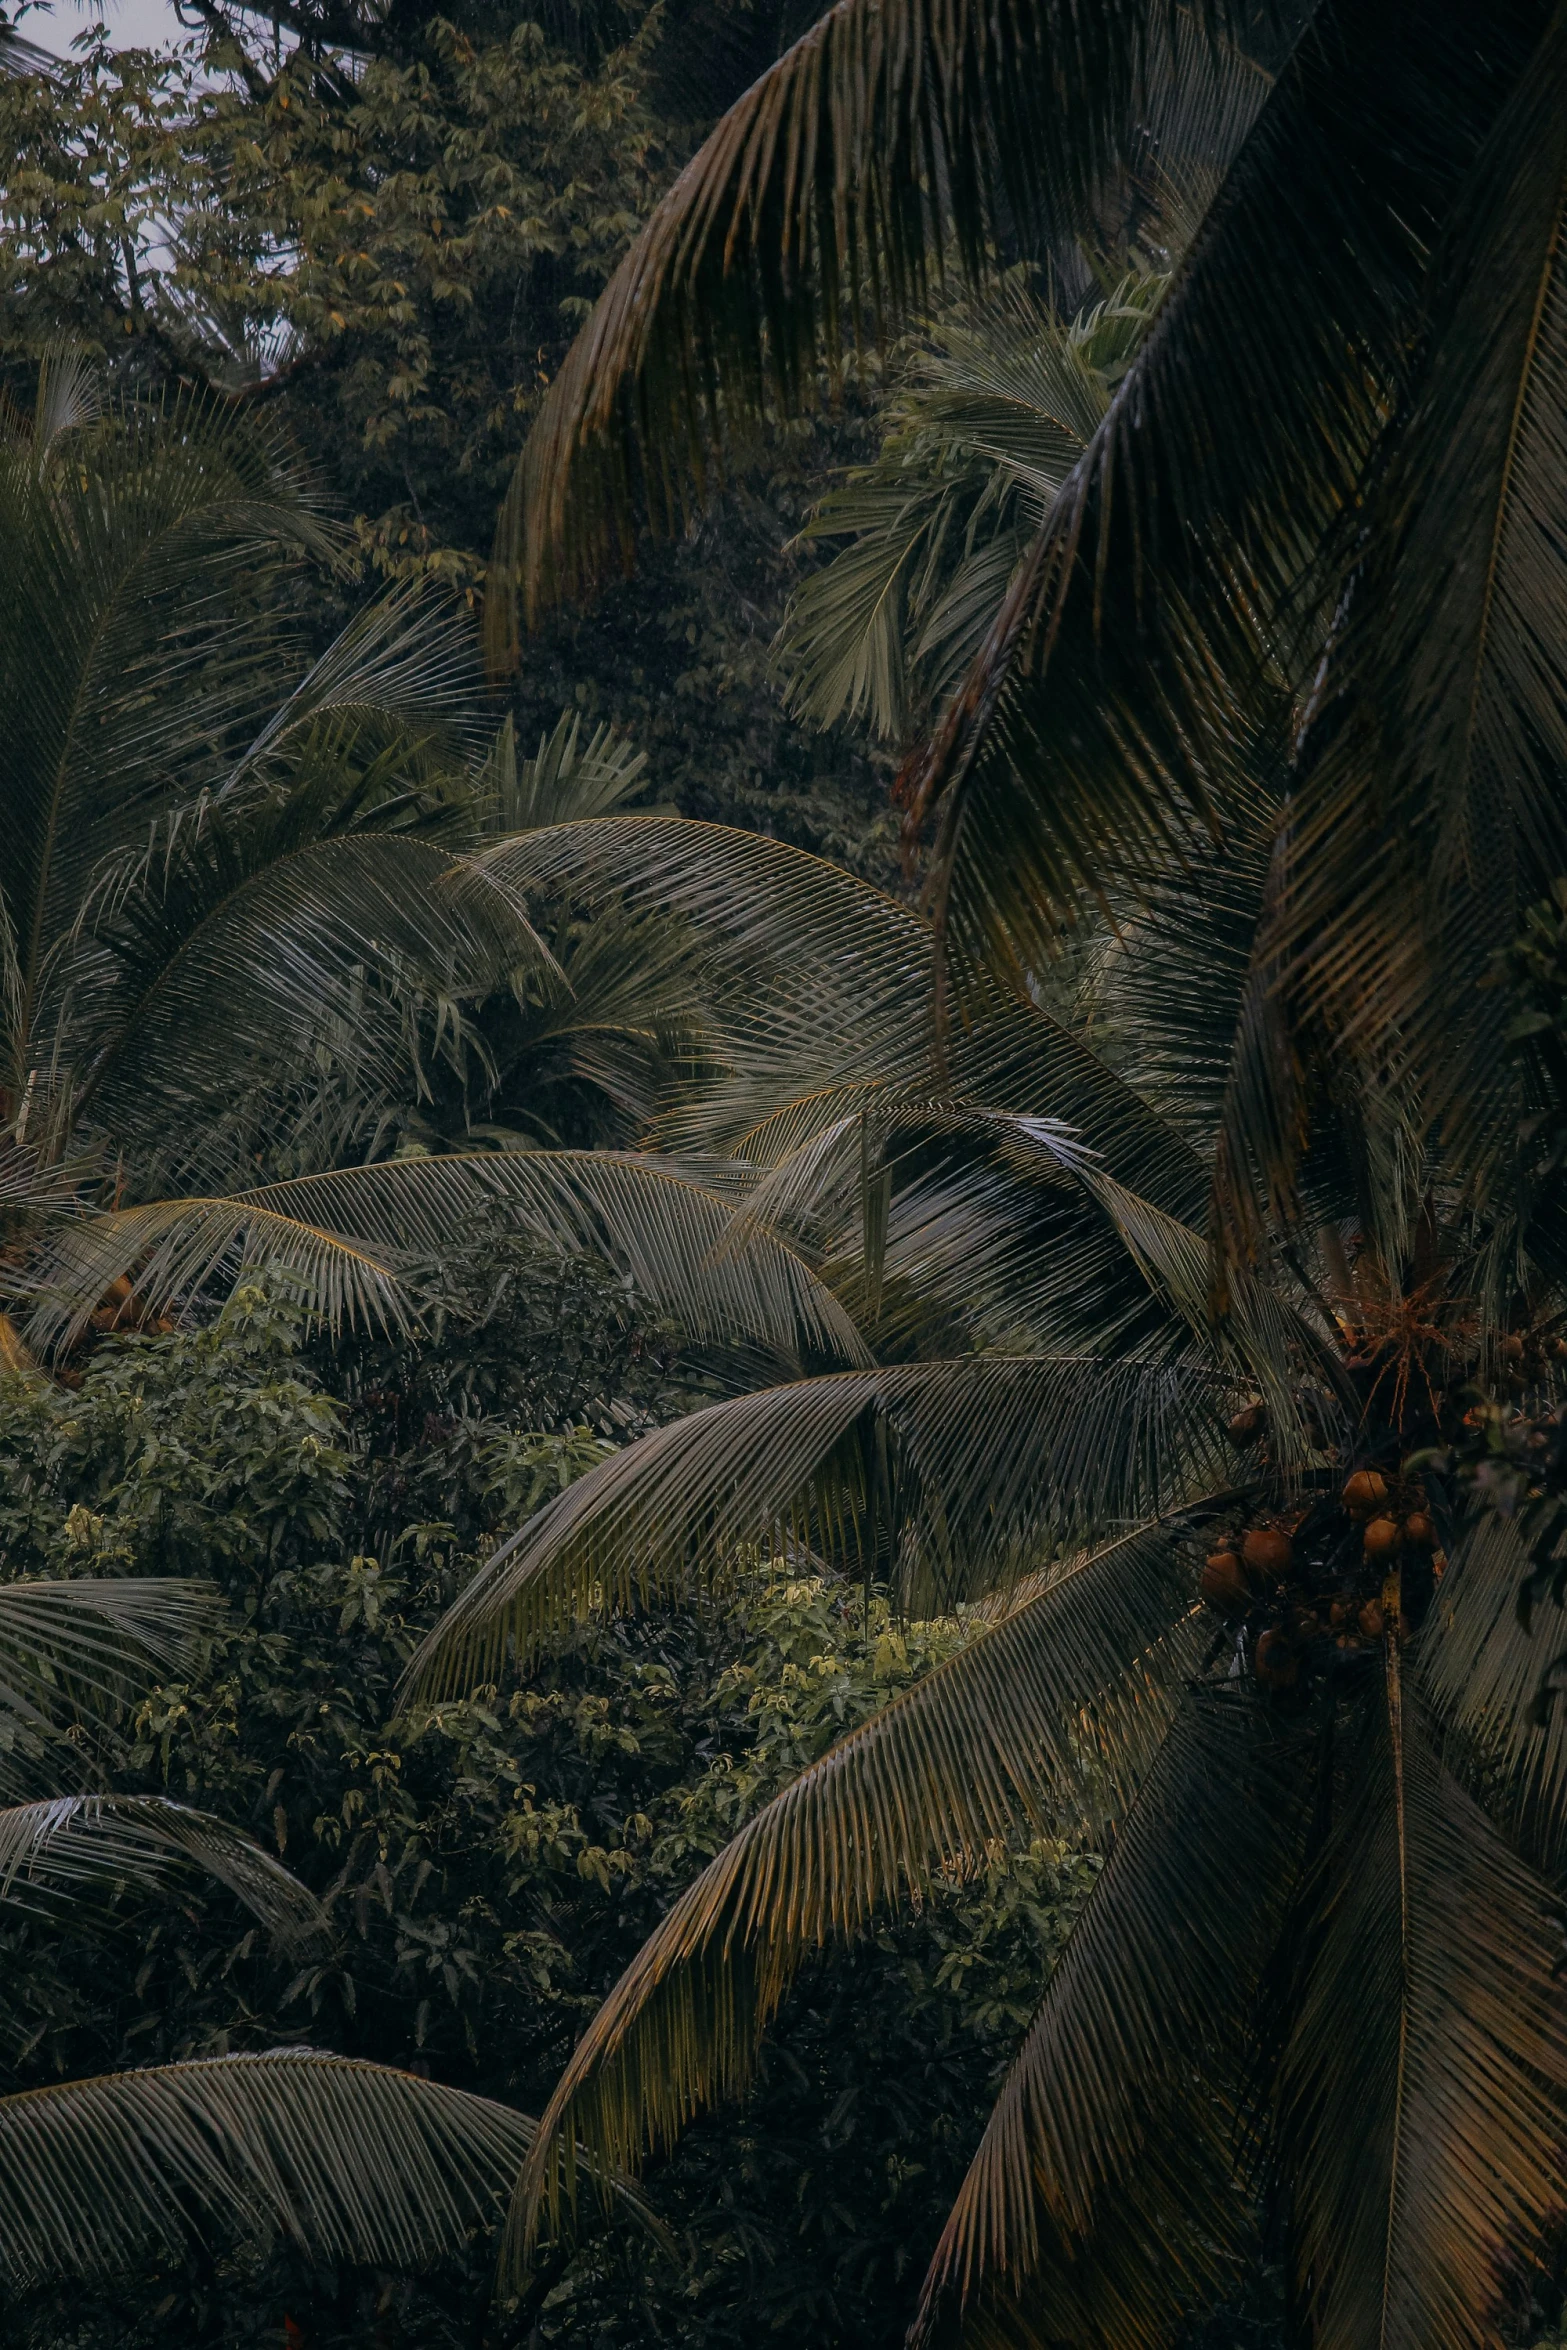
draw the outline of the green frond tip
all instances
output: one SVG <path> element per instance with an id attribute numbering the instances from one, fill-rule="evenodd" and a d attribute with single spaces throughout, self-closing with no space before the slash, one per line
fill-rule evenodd
<path id="1" fill-rule="evenodd" d="M 39 1579 L 0 1583 L 0 1714 L 40 1727 L 57 1723 L 85 1704 L 122 1700 L 141 1680 L 176 1671 L 189 1660 L 196 1643 L 222 1616 L 222 1599 L 215 1586 L 172 1578 L 81 1578 L 62 1580 Z"/>
<path id="2" fill-rule="evenodd" d="M 78 1905 L 90 1890 L 159 1890 L 180 1863 L 200 1869 L 227 1887 L 280 1942 L 297 1947 L 330 1941 L 330 1921 L 312 1894 L 247 1835 L 221 1819 L 161 1797 L 91 1794 L 61 1795 L 0 1810 L 0 1905 L 55 1914 L 61 1902 L 73 1903 L 72 1915 L 87 1923 Z"/>

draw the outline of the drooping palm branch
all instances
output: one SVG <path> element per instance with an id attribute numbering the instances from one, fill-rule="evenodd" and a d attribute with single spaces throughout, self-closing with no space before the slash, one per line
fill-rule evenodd
<path id="1" fill-rule="evenodd" d="M 177 1304 L 199 1291 L 217 1267 L 261 1263 L 298 1271 L 332 1324 L 404 1319 L 410 1309 L 396 1279 L 400 1266 L 438 1253 L 456 1234 L 505 1222 L 548 1248 L 596 1254 L 621 1270 L 648 1306 L 671 1315 L 694 1341 L 717 1340 L 796 1360 L 812 1354 L 863 1361 L 867 1350 L 850 1316 L 806 1260 L 767 1223 L 740 1230 L 736 1203 L 658 1160 L 615 1153 L 486 1151 L 432 1156 L 299 1178 L 224 1196 L 166 1200 L 63 1224 L 29 1277 L 37 1302 L 28 1328 L 40 1346 L 68 1339 L 82 1326 L 90 1302 L 131 1273 L 147 1310 Z"/>
<path id="2" fill-rule="evenodd" d="M 0 2097 L 0 2254 L 17 2287 L 56 2275 L 114 2275 L 152 2257 L 181 2254 L 194 2244 L 290 2242 L 315 2261 L 378 2261 L 408 2271 L 464 2251 L 475 2233 L 497 2224 L 511 2180 L 534 2138 L 531 2118 L 497 2102 L 381 2066 L 305 2047 L 175 2063 Z M 620 2205 L 657 2234 L 657 2221 L 628 2184 L 610 2188 Z"/>
<path id="3" fill-rule="evenodd" d="M 985 274 L 992 245 L 1021 229 L 1035 254 L 1097 228 L 1173 82 L 1188 116 L 1208 105 L 1211 139 L 1222 157 L 1238 136 L 1226 41 L 1233 13 L 1221 6 L 1183 10 L 1158 0 L 1119 0 L 1089 16 L 1047 3 L 988 17 L 954 0 L 886 9 L 840 0 L 733 107 L 654 213 L 568 355 L 526 449 L 497 535 L 496 579 L 519 570 L 527 609 L 590 586 L 629 555 L 637 499 L 665 524 L 708 479 L 725 448 L 818 398 L 820 369 L 836 374 L 847 348 L 909 315 L 950 257 L 973 282 Z M 505 657 L 508 607 L 493 598 L 491 653 Z"/>

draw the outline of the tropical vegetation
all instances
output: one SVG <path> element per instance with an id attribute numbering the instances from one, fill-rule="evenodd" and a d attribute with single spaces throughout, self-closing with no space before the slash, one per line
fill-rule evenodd
<path id="1" fill-rule="evenodd" d="M 13 45 L 13 99 L 56 138 L 7 262 L 18 357 L 48 362 L 7 431 L 7 955 L 10 1590 L 135 1591 L 157 1561 L 224 1589 L 200 1652 L 156 1653 L 135 1624 L 71 1719 L 71 1756 L 102 1788 L 18 1849 L 104 1854 L 82 1904 L 176 1847 L 220 1879 L 151 1931 L 125 2031 L 201 2064 L 50 2093 L 136 2119 L 79 2156 L 164 2296 L 120 2324 L 450 2339 L 727 2340 L 763 2325 L 835 2339 L 1126 2345 L 1259 2336 L 1323 2346 L 1525 2344 L 1558 2321 L 1567 2211 L 1567 2023 L 1557 1971 L 1567 1769 L 1561 1704 L 1563 1250 L 1563 38 L 1561 10 L 1173 4 L 844 0 L 810 26 L 691 13 L 524 28 L 296 9 L 271 34 L 216 0 L 202 57 L 217 93 L 138 91 L 101 149 Z M 887 741 L 919 903 L 801 845 L 689 813 L 767 813 L 739 792 L 652 806 L 659 771 L 560 692 L 531 761 L 517 732 L 592 594 L 660 596 L 647 529 L 708 546 L 832 403 L 843 481 L 779 503 L 838 553 L 793 583 L 778 672 L 801 717 Z M 363 403 L 408 492 L 335 534 L 287 435 L 296 382 Z M 481 317 L 516 258 L 516 159 L 550 186 L 585 138 L 608 210 L 528 212 L 531 378 Z M 124 2039 L 27 1925 L 18 2072 Z M 104 151 L 195 240 L 149 278 L 104 212 L 58 236 L 58 316 L 40 258 Z M 481 584 L 489 685 L 429 574 L 479 601 L 473 518 L 427 531 L 416 467 L 441 473 L 448 518 L 512 466 L 490 372 L 527 429 Z M 113 389 L 40 335 L 91 305 L 130 328 Z M 62 2338 L 45 2272 L 128 2257 L 78 2231 L 31 2257 L 30 2338 Z M 291 1973 L 215 1907 L 235 1894 L 334 1949 Z M 347 2062 L 381 2133 L 370 2169 L 334 2103 Z M 47 2155 L 17 2173 L 59 2231 Z M 336 2057 L 279 2045 L 302 2011 Z"/>

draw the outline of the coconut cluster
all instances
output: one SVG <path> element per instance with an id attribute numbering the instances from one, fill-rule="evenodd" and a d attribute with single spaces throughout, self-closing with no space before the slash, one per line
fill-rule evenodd
<path id="1" fill-rule="evenodd" d="M 1207 1605 L 1236 1627 L 1252 1671 L 1265 1687 L 1285 1690 L 1322 1671 L 1349 1669 L 1383 1640 L 1391 1624 L 1412 1631 L 1422 1618 L 1444 1563 L 1436 1531 L 1419 1481 L 1389 1477 L 1368 1466 L 1352 1473 L 1338 1495 L 1233 1531 L 1220 1541 L 1204 1565 L 1200 1588 Z"/>

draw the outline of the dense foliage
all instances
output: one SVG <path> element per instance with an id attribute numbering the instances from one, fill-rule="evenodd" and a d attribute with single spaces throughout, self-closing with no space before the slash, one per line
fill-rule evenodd
<path id="1" fill-rule="evenodd" d="M 426 18 L 346 78 L 303 50 L 261 58 L 227 35 L 160 56 L 91 44 L 54 74 L 0 75 L 0 143 L 23 160 L 0 194 L 0 373 L 14 398 L 30 404 L 36 362 L 67 332 L 124 383 L 161 393 L 182 379 L 257 392 L 347 515 L 369 578 L 435 577 L 472 605 L 484 579 L 497 504 L 538 401 L 588 304 L 691 142 L 652 26 L 621 22 L 609 49 L 528 15 Z M 615 595 L 589 620 L 565 620 L 527 654 L 514 695 L 525 750 L 568 704 L 631 729 L 650 756 L 649 792 L 694 814 L 756 824 L 882 874 L 895 871 L 878 775 L 850 743 L 826 743 L 784 718 L 771 682 L 771 640 L 800 564 L 786 549 L 823 470 L 853 450 L 849 422 L 776 452 L 684 546 L 659 558 L 654 592 Z M 330 595 L 314 609 L 318 629 L 334 612 Z"/>
<path id="2" fill-rule="evenodd" d="M 74 330 L 127 401 L 52 348 L 30 414 L 5 413 L 3 1112 L 5 1466 L 0 1723 L 116 1793 L 1 1812 L 17 2068 L 0 2106 L 0 2251 L 36 2282 L 170 2247 L 138 2307 L 43 2287 L 24 2330 L 725 2344 L 756 2329 L 980 2350 L 1133 2350 L 1269 2325 L 1318 2350 L 1499 2350 L 1555 2317 L 1567 2225 L 1566 1715 L 1540 1625 L 1563 1596 L 1563 995 L 1567 14 L 1543 0 L 1322 0 L 1262 11 L 1227 0 L 841 0 L 814 23 L 722 0 L 546 15 L 281 0 L 270 30 L 228 0 L 193 0 L 207 36 L 190 58 L 43 72 L 0 27 L 0 104 L 30 159 L 5 216 L 6 365 Z M 886 840 L 759 689 L 796 523 L 860 428 L 811 423 L 894 330 L 920 347 L 877 454 L 811 522 L 847 543 L 791 602 L 797 705 L 901 744 L 906 853 L 933 857 L 924 906 L 866 883 Z M 140 1590 L 154 1561 L 221 1626 L 28 1722 L 26 1621 Z M 466 681 L 473 626 L 429 623 L 432 581 L 473 612 L 520 711 L 634 717 L 654 761 L 563 720 L 530 765 Z M 189 1800 L 215 1885 L 175 1897 L 131 1848 Z M 263 1937 L 264 1881 L 334 1943 L 284 1964 Z M 308 441 L 355 514 L 345 559 L 291 450 Z M 102 1934 L 139 1954 L 106 1996 Z M 371 574 L 398 590 L 333 632 Z M 632 592 L 644 523 L 672 542 Z M 266 700 L 273 630 L 298 683 Z"/>
<path id="3" fill-rule="evenodd" d="M 13 1923 L 4 1936 L 7 2083 L 294 2041 L 374 2056 L 525 2105 L 542 2100 L 585 2017 L 653 1921 L 738 1824 L 824 1746 L 953 1648 L 961 1625 L 897 1623 L 880 1595 L 760 1569 L 729 1604 L 562 1636 L 535 1675 L 397 1720 L 393 1693 L 411 1647 L 470 1569 L 475 1547 L 680 1398 L 661 1330 L 645 1327 L 601 1279 L 523 1259 L 496 1304 L 493 1264 L 448 1269 L 453 1315 L 442 1343 L 324 1360 L 304 1343 L 298 1313 L 260 1288 L 241 1290 L 214 1325 L 168 1338 L 105 1340 L 73 1390 L 13 1378 L 0 1404 L 0 1536 L 6 1576 L 165 1572 L 219 1579 L 229 1613 L 196 1669 L 139 1697 L 98 1749 L 112 1785 L 175 1792 L 252 1829 L 329 1902 L 338 1944 L 301 1970 L 218 1891 L 124 1908 L 112 1927 L 65 1950 L 45 1927 Z M 3 2321 L 7 2341 L 121 2343 L 279 2339 L 286 2314 L 309 2342 L 474 2342 L 723 2343 L 751 2331 L 807 2326 L 821 2343 L 898 2341 L 927 2238 L 973 2144 L 989 2079 L 1096 1865 L 1086 1850 L 1026 1839 L 853 1963 L 822 1969 L 804 1989 L 748 2114 L 697 2135 L 654 2193 L 668 2247 L 626 2221 L 546 2272 L 522 2312 L 490 2311 L 489 2247 L 476 2244 L 471 2271 L 417 2283 L 365 2271 L 313 2277 L 291 2256 L 228 2255 L 90 2300 L 42 2294 Z"/>

